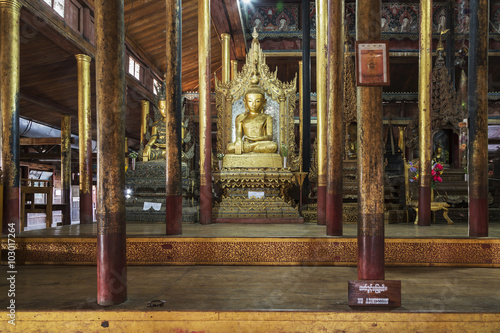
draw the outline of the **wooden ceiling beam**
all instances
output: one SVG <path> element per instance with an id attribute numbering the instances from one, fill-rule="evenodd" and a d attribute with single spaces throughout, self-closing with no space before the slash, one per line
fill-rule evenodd
<path id="1" fill-rule="evenodd" d="M 238 7 L 237 1 L 228 0 L 224 0 L 226 5 L 229 18 L 229 21 L 231 24 L 232 33 L 231 33 L 234 43 L 235 51 L 237 60 L 245 60 L 246 56 L 246 41 L 244 32 L 244 28 L 242 25 L 242 21 L 241 14 Z"/>
<path id="2" fill-rule="evenodd" d="M 70 54 L 77 55 L 75 54 L 83 53 L 95 58 L 95 47 L 86 40 L 81 35 L 77 33 L 68 25 L 49 7 L 40 1 L 21 0 L 23 7 L 21 11 L 21 18 L 23 22 L 31 27 L 35 31 L 39 32 L 56 43 L 63 49 Z M 21 43 L 23 42 L 23 38 L 30 38 L 26 36 L 21 36 Z M 37 38 L 35 36 L 31 38 Z"/>
<path id="3" fill-rule="evenodd" d="M 46 137 L 42 138 L 20 138 L 20 146 L 39 145 L 60 145 L 61 143 L 61 138 L 59 137 Z"/>
<path id="4" fill-rule="evenodd" d="M 134 78 L 131 77 L 131 76 L 127 74 L 125 75 L 126 79 L 126 83 L 129 89 L 130 89 L 135 93 L 139 94 L 140 97 L 147 100 L 152 101 L 154 101 L 155 98 L 153 94 L 143 86 Z M 130 93 L 128 93 L 128 98 L 131 98 Z"/>
<path id="5" fill-rule="evenodd" d="M 231 36 L 230 43 L 230 47 L 231 59 L 243 60 L 245 57 L 245 44 L 243 31 L 237 5 L 231 0 L 212 0 L 211 13 L 212 23 L 220 40 L 221 33 L 227 33 Z"/>
<path id="6" fill-rule="evenodd" d="M 78 114 L 76 110 L 72 110 L 52 101 L 47 100 L 37 96 L 32 95 L 21 90 L 20 95 L 21 99 L 32 103 L 39 106 L 50 110 L 58 113 L 62 115 L 69 115 L 74 116 Z"/>
<path id="7" fill-rule="evenodd" d="M 30 162 L 20 162 L 20 166 L 23 167 L 29 167 L 29 168 L 34 170 L 49 171 L 53 171 L 57 168 L 56 167 L 52 165 L 42 164 Z"/>
<path id="8" fill-rule="evenodd" d="M 21 153 L 20 155 L 20 159 L 23 160 L 46 160 L 57 161 L 61 159 L 61 153 Z"/>
<path id="9" fill-rule="evenodd" d="M 133 38 L 128 35 L 126 37 L 126 44 L 129 48 L 129 51 L 135 55 L 137 57 L 157 75 L 162 78 L 162 71 L 158 64 L 155 63 L 139 45 Z"/>

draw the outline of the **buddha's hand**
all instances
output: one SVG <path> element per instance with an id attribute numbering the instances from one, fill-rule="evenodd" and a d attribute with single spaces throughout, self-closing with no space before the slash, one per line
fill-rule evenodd
<path id="1" fill-rule="evenodd" d="M 242 142 L 239 140 L 235 142 L 234 146 L 235 150 L 235 154 L 242 154 Z"/>
<path id="2" fill-rule="evenodd" d="M 265 136 L 245 136 L 245 140 L 254 142 L 263 141 L 270 141 L 272 140 L 272 136 L 268 135 L 263 135 Z"/>
<path id="3" fill-rule="evenodd" d="M 143 152 L 143 156 L 145 157 L 149 157 L 151 152 L 151 145 L 148 144 L 144 147 Z"/>

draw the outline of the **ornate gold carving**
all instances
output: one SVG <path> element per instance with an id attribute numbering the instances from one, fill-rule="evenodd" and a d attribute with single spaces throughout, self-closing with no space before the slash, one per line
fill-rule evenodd
<path id="1" fill-rule="evenodd" d="M 435 65 L 432 72 L 432 107 L 431 130 L 432 128 L 431 138 L 440 130 L 445 128 L 450 129 L 458 135 L 460 134 L 459 123 L 466 117 L 459 102 L 458 95 L 455 91 L 450 80 L 450 76 L 443 57 L 444 49 L 440 39 L 437 49 L 437 57 Z M 412 151 L 418 148 L 419 140 L 419 124 L 420 118 L 417 114 L 406 127 L 404 139 L 407 147 Z"/>
<path id="2" fill-rule="evenodd" d="M 148 264 L 167 264 L 171 265 L 182 264 L 226 264 L 233 265 L 246 264 L 287 265 L 294 264 L 301 265 L 305 262 L 313 263 L 348 264 L 355 265 L 357 258 L 357 243 L 355 238 L 268 238 L 175 238 L 127 238 L 127 260 L 129 265 Z M 396 265 L 440 265 L 447 266 L 451 264 L 461 266 L 500 267 L 500 241 L 496 239 L 385 239 L 385 264 Z M 97 242 L 95 238 L 34 238 L 28 239 L 22 238 L 17 241 L 16 258 L 17 263 L 50 263 L 65 264 L 69 263 L 90 264 L 96 263 L 97 253 Z M 7 241 L 1 241 L 2 254 L 8 249 Z"/>
<path id="3" fill-rule="evenodd" d="M 161 81 L 161 86 L 158 92 L 157 108 L 159 112 L 160 117 L 155 117 L 156 119 L 152 126 L 151 131 L 151 135 L 148 141 L 143 150 L 142 154 L 142 158 L 144 162 L 152 160 L 165 159 L 166 155 L 167 127 L 166 123 L 167 111 L 166 90 L 166 86 L 165 81 Z"/>
<path id="4" fill-rule="evenodd" d="M 279 128 L 272 129 L 279 134 L 279 148 L 284 145 L 288 150 L 288 159 L 291 170 L 299 170 L 300 158 L 296 153 L 294 125 L 294 113 L 296 98 L 296 76 L 291 82 L 287 83 L 281 82 L 277 77 L 277 72 L 271 73 L 265 61 L 265 56 L 260 47 L 257 37 L 252 40 L 252 45 L 246 59 L 246 63 L 240 72 L 236 73 L 235 77 L 227 83 L 221 82 L 215 78 L 216 104 L 218 116 L 217 139 L 217 154 L 228 154 L 227 145 L 232 142 L 232 104 L 237 101 L 245 95 L 253 76 L 258 73 L 259 84 L 265 92 L 266 96 L 279 103 Z"/>
<path id="5" fill-rule="evenodd" d="M 318 175 L 318 166 L 317 162 L 318 156 L 318 140 L 316 139 L 313 145 L 312 150 L 310 166 L 309 175 L 309 180 L 311 184 L 310 189 L 309 198 L 314 199 L 318 198 L 317 197 L 317 193 Z"/>
<path id="6" fill-rule="evenodd" d="M 230 154 L 224 156 L 223 161 L 223 167 L 226 168 L 281 168 L 283 167 L 282 157 L 277 154 L 269 154 L 251 153 L 242 155 Z"/>
<path id="7" fill-rule="evenodd" d="M 445 59 L 443 58 L 444 48 L 440 37 L 437 49 L 437 59 L 432 74 L 432 122 L 431 126 L 432 130 L 432 138 L 436 132 L 444 128 L 452 129 L 458 135 L 460 131 L 459 124 L 463 120 L 465 116 L 462 111 L 458 101 L 458 96 L 450 80 L 450 76 L 445 64 Z"/>
<path id="8" fill-rule="evenodd" d="M 260 188 L 264 189 L 269 188 L 279 188 L 291 184 L 294 180 L 294 175 L 290 171 L 281 169 L 275 170 L 266 170 L 249 168 L 247 169 L 225 169 L 219 173 L 212 173 L 216 181 L 222 181 L 222 185 L 223 189 L 230 188 Z"/>

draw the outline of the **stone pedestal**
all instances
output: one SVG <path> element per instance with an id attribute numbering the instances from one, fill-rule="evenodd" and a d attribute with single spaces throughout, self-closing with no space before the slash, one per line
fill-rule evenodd
<path id="1" fill-rule="evenodd" d="M 229 169 L 238 168 L 236 169 L 259 168 L 283 168 L 283 162 L 282 158 L 279 154 L 257 153 L 246 153 L 242 154 L 228 154 L 224 156 L 223 161 L 223 167 Z"/>
<path id="2" fill-rule="evenodd" d="M 288 170 L 280 168 L 224 168 L 219 173 L 213 173 L 215 181 L 220 182 L 223 193 L 221 202 L 215 204 L 213 211 L 213 216 L 214 222 L 223 223 L 303 223 L 303 219 L 300 215 L 292 200 L 286 195 L 294 180 L 294 174 Z"/>
<path id="3" fill-rule="evenodd" d="M 165 160 L 156 160 L 158 161 L 137 162 L 135 169 L 129 168 L 126 173 L 125 187 L 126 189 L 126 222 L 165 222 L 166 216 L 165 204 L 166 196 L 165 188 L 166 184 L 166 176 Z M 190 176 L 187 165 L 183 163 L 181 167 L 182 169 L 182 222 L 195 222 L 199 221 L 199 204 L 196 196 L 197 180 Z"/>

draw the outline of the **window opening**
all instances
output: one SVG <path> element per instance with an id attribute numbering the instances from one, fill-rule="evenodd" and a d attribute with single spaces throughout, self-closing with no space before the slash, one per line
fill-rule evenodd
<path id="1" fill-rule="evenodd" d="M 140 76 L 141 78 L 140 71 L 141 73 L 141 68 L 140 64 L 134 59 L 135 58 L 129 57 L 129 68 L 128 72 L 138 80 L 140 81 Z"/>
<path id="2" fill-rule="evenodd" d="M 45 3 L 55 10 L 57 14 L 64 18 L 65 4 L 65 0 L 43 0 Z"/>

